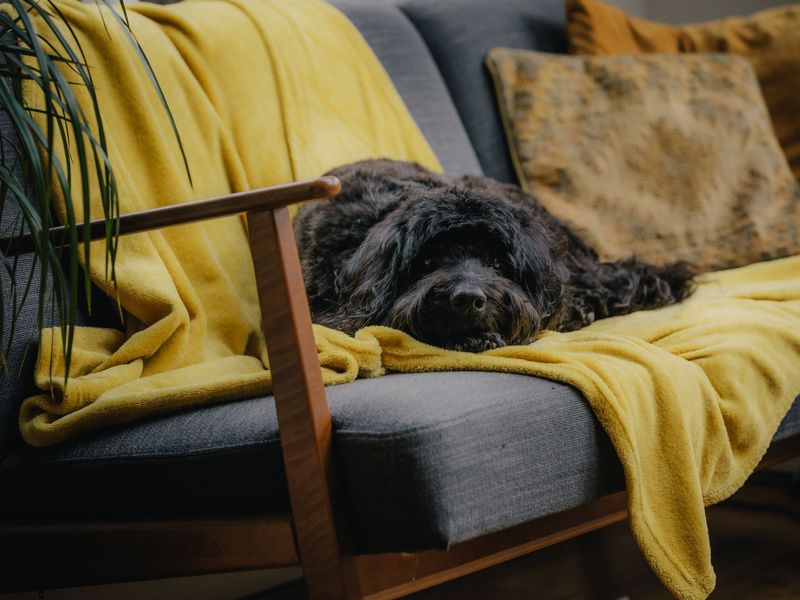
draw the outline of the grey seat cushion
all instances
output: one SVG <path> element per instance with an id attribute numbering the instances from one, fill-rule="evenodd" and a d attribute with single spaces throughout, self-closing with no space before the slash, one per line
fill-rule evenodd
<path id="1" fill-rule="evenodd" d="M 438 0 L 399 0 L 399 4 L 424 38 L 439 67 L 477 154 L 485 175 L 509 183 L 517 182 L 499 114 L 492 83 L 484 64 L 485 54 L 492 48 L 499 46 L 562 53 L 566 50 L 564 1 L 559 0 Z"/>
<path id="2" fill-rule="evenodd" d="M 452 173 L 482 174 L 481 168 L 463 125 L 450 97 L 448 90 L 429 51 L 420 35 L 401 11 L 387 0 L 333 0 L 333 4 L 343 12 L 360 31 L 383 65 L 445 170 Z"/>
<path id="3" fill-rule="evenodd" d="M 344 484 L 358 551 L 370 552 L 440 547 L 580 504 L 623 487 L 621 469 L 609 441 L 580 395 L 568 386 L 520 375 L 472 372 L 390 375 L 327 389 L 335 428 L 335 457 Z M 108 430 L 48 449 L 20 447 L 0 466 L 0 518 L 176 515 L 274 512 L 289 510 L 273 400 L 266 398 L 200 408 Z M 800 402 L 796 402 L 780 433 L 783 438 L 800 432 Z"/>

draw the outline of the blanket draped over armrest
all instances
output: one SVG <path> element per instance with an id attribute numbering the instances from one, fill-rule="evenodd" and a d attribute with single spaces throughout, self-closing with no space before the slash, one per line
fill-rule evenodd
<path id="1" fill-rule="evenodd" d="M 121 213 L 315 177 L 342 163 L 377 157 L 413 160 L 439 171 L 439 163 L 376 57 L 356 29 L 341 13 L 320 0 L 196 0 L 165 6 L 141 3 L 128 8 L 130 27 L 151 63 L 175 119 L 190 169 L 190 182 L 170 120 L 130 41 L 106 7 L 69 0 L 58 0 L 58 7 L 78 39 L 91 68 L 119 190 Z M 45 330 L 35 374 L 37 385 L 47 393 L 26 400 L 21 411 L 21 431 L 31 445 L 47 445 L 66 440 L 81 432 L 183 407 L 270 394 L 271 384 L 252 261 L 243 217 L 232 217 L 120 238 L 116 266 L 117 290 L 107 280 L 101 244 L 94 244 L 91 279 L 118 301 L 125 314 L 125 331 L 77 328 L 67 389 L 59 331 Z M 351 379 L 349 365 L 326 365 L 327 384 Z M 86 90 L 73 88 L 89 117 L 93 114 Z M 102 215 L 101 198 L 92 190 L 94 217 Z M 57 48 L 58 40 L 43 26 L 38 32 Z M 74 202 L 78 218 L 82 217 L 81 202 Z M 55 200 L 64 215 L 64 198 Z M 73 39 L 64 25 L 64 37 Z"/>
<path id="2" fill-rule="evenodd" d="M 714 587 L 704 506 L 724 499 L 740 486 L 763 455 L 781 419 L 800 390 L 800 256 L 710 275 L 694 297 L 679 305 L 602 321 L 575 333 L 546 333 L 532 346 L 503 348 L 476 355 L 432 348 L 389 328 L 369 327 L 352 336 L 314 326 L 324 381 L 329 385 L 389 371 L 410 372 L 467 369 L 521 373 L 567 382 L 582 391 L 612 440 L 626 473 L 631 528 L 650 565 L 678 598 L 704 598 Z M 378 62 L 360 36 L 338 12 L 316 0 L 196 0 L 165 7 L 141 4 L 129 9 L 131 25 L 160 80 L 182 136 L 193 179 L 190 186 L 168 120 L 128 41 L 95 6 L 64 0 L 58 4 L 82 43 L 97 86 L 125 212 L 319 175 L 337 164 L 377 156 L 414 160 L 434 169 L 438 164 Z M 46 393 L 25 400 L 19 416 L 23 436 L 33 446 L 57 443 L 87 431 L 170 410 L 270 393 L 270 379 L 245 228 L 240 218 L 231 218 L 122 238 L 118 251 L 116 292 L 106 282 L 103 260 L 92 261 L 92 279 L 118 300 L 126 316 L 126 332 L 81 327 L 76 334 L 71 378 L 65 392 L 59 334 L 45 330 L 36 372 L 37 383 Z"/>

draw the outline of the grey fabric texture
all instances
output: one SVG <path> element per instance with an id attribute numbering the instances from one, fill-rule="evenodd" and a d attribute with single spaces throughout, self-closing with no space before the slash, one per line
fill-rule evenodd
<path id="1" fill-rule="evenodd" d="M 0 517 L 46 516 L 193 515 L 216 513 L 275 512 L 288 510 L 288 500 L 273 399 L 262 398 L 174 413 L 106 430 L 56 446 L 42 449 L 23 445 L 8 457 L 0 469 L 0 487 L 6 491 L 0 499 Z"/>
<path id="2" fill-rule="evenodd" d="M 787 414 L 782 421 L 773 438 L 773 442 L 784 439 L 800 433 L 800 395 L 795 401 Z"/>
<path id="3" fill-rule="evenodd" d="M 442 164 L 445 171 L 456 174 L 483 174 L 466 132 L 436 65 L 420 35 L 400 10 L 386 0 L 333 0 L 333 4 L 343 12 L 359 30 L 375 53 L 388 73 L 415 120 Z"/>
<path id="4" fill-rule="evenodd" d="M 516 375 L 472 372 L 389 375 L 327 389 L 335 430 L 335 457 L 345 486 L 359 551 L 378 551 L 437 547 L 573 506 L 623 485 L 613 449 L 580 395 L 569 387 L 548 381 Z M 49 448 L 19 447 L 0 468 L 0 488 L 5 490 L 0 516 L 65 517 L 120 515 L 241 513 L 288 510 L 288 504 L 273 400 L 255 399 L 172 414 L 109 430 Z"/>
<path id="5" fill-rule="evenodd" d="M 33 369 L 38 341 L 37 315 L 38 308 L 35 300 L 22 301 L 28 278 L 32 274 L 31 285 L 27 298 L 37 299 L 41 283 L 39 270 L 31 271 L 34 266 L 33 254 L 28 254 L 16 258 L 17 285 L 13 285 L 9 269 L 16 259 L 9 258 L 9 264 L 0 266 L 0 300 L 3 304 L 5 325 L 2 337 L 2 352 L 8 351 L 6 371 L 0 367 L 0 462 L 20 441 L 17 416 L 20 402 L 33 391 Z M 21 163 L 16 158 L 13 148 L 18 145 L 17 134 L 7 114 L 0 110 L 0 154 L 18 181 L 22 181 Z M 0 205 L 0 238 L 19 234 L 22 217 L 15 201 L 9 195 Z M 16 326 L 13 332 L 14 344 L 9 346 L 11 331 L 10 322 L 14 311 L 18 311 Z M 6 81 L 0 80 L 0 85 L 6 85 Z"/>
<path id="6" fill-rule="evenodd" d="M 487 52 L 494 47 L 507 47 L 560 53 L 566 51 L 564 0 L 435 0 L 400 0 L 399 5 L 420 32 L 438 65 L 477 154 L 485 175 L 509 183 L 518 183 L 511 160 L 492 83 L 484 62 Z"/>
<path id="7" fill-rule="evenodd" d="M 566 385 L 521 375 L 469 372 L 432 374 L 398 375 L 350 384 L 347 401 L 335 407 L 338 464 L 348 488 L 351 518 L 359 550 L 368 552 L 409 550 L 431 547 L 442 547 L 581 504 L 593 498 L 624 487 L 621 469 L 610 442 L 580 394 Z"/>
<path id="8" fill-rule="evenodd" d="M 582 504 L 590 499 L 624 488 L 621 469 L 610 442 L 579 393 L 565 385 L 527 376 L 476 372 L 387 375 L 327 389 L 334 425 L 334 454 L 344 487 L 356 546 L 359 552 L 408 551 L 447 545 Z M 207 407 L 163 416 L 104 431 L 49 448 L 18 447 L 0 467 L 0 518 L 120 516 L 239 514 L 287 511 L 289 507 L 273 400 L 269 397 Z M 781 436 L 800 432 L 800 399 L 784 422 Z"/>

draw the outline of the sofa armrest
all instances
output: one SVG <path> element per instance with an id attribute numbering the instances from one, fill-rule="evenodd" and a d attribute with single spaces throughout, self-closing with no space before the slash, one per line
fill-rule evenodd
<path id="1" fill-rule="evenodd" d="M 122 215 L 117 219 L 110 220 L 100 219 L 76 226 L 77 239 L 83 242 L 85 233 L 88 227 L 90 241 L 104 239 L 108 227 L 115 228 L 120 236 L 255 211 L 270 210 L 285 207 L 291 204 L 308 200 L 335 196 L 342 189 L 338 178 L 327 176 L 321 178 L 229 194 L 213 198 L 176 204 Z M 0 238 L 0 247 L 7 256 L 29 253 L 35 249 L 35 240 L 31 234 Z M 66 226 L 50 228 L 50 236 L 55 247 L 69 246 L 69 230 Z"/>
<path id="2" fill-rule="evenodd" d="M 340 192 L 341 184 L 337 178 L 328 176 L 318 179 L 265 188 L 123 215 L 112 221 L 98 220 L 77 227 L 77 238 L 83 242 L 87 227 L 90 240 L 104 240 L 108 226 L 115 227 L 120 236 L 243 213 L 247 214 L 249 239 L 262 315 L 262 324 L 268 351 L 283 457 L 292 509 L 292 520 L 297 550 L 304 566 L 304 578 L 311 597 L 360 598 L 359 584 L 332 466 L 332 425 L 325 394 L 299 258 L 287 206 L 296 202 L 334 196 Z M 0 247 L 8 255 L 30 252 L 37 243 L 31 235 L 0 239 Z M 66 246 L 71 232 L 64 226 L 49 230 L 54 245 Z"/>

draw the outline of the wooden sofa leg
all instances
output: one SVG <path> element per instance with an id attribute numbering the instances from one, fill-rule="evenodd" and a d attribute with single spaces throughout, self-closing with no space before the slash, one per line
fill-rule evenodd
<path id="1" fill-rule="evenodd" d="M 349 547 L 342 514 L 330 492 L 334 488 L 331 450 L 332 425 L 324 390 L 298 254 L 287 209 L 283 208 L 270 211 L 248 213 L 250 245 L 254 263 L 262 314 L 262 323 L 267 344 L 283 454 L 297 545 L 309 597 L 313 599 L 355 599 L 361 597 L 354 559 Z"/>

